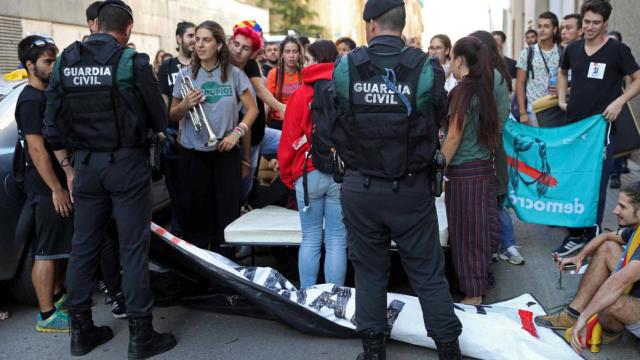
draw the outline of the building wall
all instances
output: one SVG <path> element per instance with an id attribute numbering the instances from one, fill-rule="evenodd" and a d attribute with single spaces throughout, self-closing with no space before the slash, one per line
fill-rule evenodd
<path id="1" fill-rule="evenodd" d="M 257 20 L 266 32 L 269 28 L 269 14 L 268 10 L 234 0 L 127 0 L 133 11 L 135 20 L 131 41 L 136 44 L 138 51 L 146 52 L 152 55 L 160 48 L 175 54 L 175 25 L 184 19 L 197 24 L 205 20 L 213 20 L 219 22 L 226 32 L 230 32 L 234 24 L 242 20 L 251 19 Z M 19 1 L 1 0 L 0 17 L 19 20 L 22 27 L 22 36 L 33 34 L 51 35 L 61 48 L 65 47 L 73 41 L 79 40 L 88 33 L 85 20 L 85 8 L 95 0 L 25 0 Z M 11 41 L 3 41 L 0 31 L 0 54 L 14 53 L 16 44 Z M 7 62 L 3 56 L 0 61 Z M 17 66 L 17 55 L 14 62 Z M 5 67 L 0 69 L 6 71 Z"/>
<path id="2" fill-rule="evenodd" d="M 623 42 L 628 45 L 631 49 L 636 61 L 640 63 L 640 37 L 636 36 L 640 33 L 640 24 L 637 19 L 640 19 L 640 3 L 636 0 L 611 0 L 613 10 L 609 22 L 609 30 L 617 30 L 622 34 Z M 640 114 L 640 98 L 636 97 L 637 98 L 630 103 L 637 118 Z M 640 155 L 637 159 L 640 160 Z"/>
<path id="3" fill-rule="evenodd" d="M 365 0 L 312 0 L 310 3 L 311 8 L 319 14 L 316 22 L 325 28 L 324 37 L 333 40 L 342 37 L 347 36 L 351 38 L 358 44 L 366 44 L 365 24 L 362 18 L 365 2 Z M 403 34 L 408 39 L 415 38 L 420 44 L 423 31 L 422 8 L 421 4 L 419 0 L 406 0 L 405 3 L 407 18 L 407 22 Z"/>
<path id="4" fill-rule="evenodd" d="M 324 27 L 323 37 L 331 40 L 335 40 L 341 37 L 351 37 L 358 45 L 366 43 L 364 23 L 362 17 L 365 0 L 311 0 L 310 6 L 318 15 L 314 22 Z"/>
<path id="5" fill-rule="evenodd" d="M 406 3 L 407 23 L 405 29 L 403 33 L 406 38 L 410 41 L 414 38 L 416 43 L 422 45 L 420 46 L 425 49 L 429 46 L 425 46 L 422 37 L 424 31 L 423 18 L 423 10 L 422 3 L 418 0 L 408 0 L 404 2 Z"/>

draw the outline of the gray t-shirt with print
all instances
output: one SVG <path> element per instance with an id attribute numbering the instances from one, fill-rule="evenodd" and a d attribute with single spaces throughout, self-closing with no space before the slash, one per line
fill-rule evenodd
<path id="1" fill-rule="evenodd" d="M 239 112 L 241 104 L 239 99 L 240 95 L 250 88 L 251 84 L 245 73 L 235 66 L 229 65 L 227 82 L 222 83 L 221 78 L 221 71 L 219 67 L 210 73 L 201 68 L 194 79 L 190 65 L 181 71 L 184 75 L 191 77 L 195 88 L 203 90 L 206 99 L 202 106 L 206 115 L 208 123 L 218 139 L 222 139 L 237 126 L 239 119 Z M 206 128 L 203 123 L 200 133 L 196 131 L 188 113 L 180 137 L 181 145 L 186 148 L 201 151 L 215 151 L 218 146 L 205 147 L 208 137 Z M 177 75 L 173 91 L 173 97 L 181 99 L 180 89 L 182 81 L 181 76 Z"/>

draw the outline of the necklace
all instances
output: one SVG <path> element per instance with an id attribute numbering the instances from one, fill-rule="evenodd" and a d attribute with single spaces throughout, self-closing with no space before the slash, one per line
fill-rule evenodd
<path id="1" fill-rule="evenodd" d="M 219 61 L 217 61 L 215 65 L 211 67 L 206 67 L 205 65 L 201 64 L 201 66 L 205 72 L 207 72 L 209 78 L 211 78 L 213 76 L 213 72 L 219 67 Z"/>

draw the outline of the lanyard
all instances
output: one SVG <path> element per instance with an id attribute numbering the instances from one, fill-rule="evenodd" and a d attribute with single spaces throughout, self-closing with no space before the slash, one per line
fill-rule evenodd
<path id="1" fill-rule="evenodd" d="M 548 66 L 547 61 L 544 55 L 543 51 L 538 44 L 538 48 L 544 64 L 548 75 L 551 75 L 550 70 Z"/>

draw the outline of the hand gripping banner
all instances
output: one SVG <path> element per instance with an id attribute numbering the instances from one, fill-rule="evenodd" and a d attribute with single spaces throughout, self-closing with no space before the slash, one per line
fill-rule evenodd
<path id="1" fill-rule="evenodd" d="M 541 128 L 525 125 L 515 121 L 507 121 L 503 137 L 509 170 L 509 184 L 508 203 L 515 211 L 517 216 L 523 221 L 531 223 L 571 227 L 583 227 L 595 225 L 599 191 L 605 148 L 605 132 L 608 124 L 600 114 L 565 126 L 553 128 Z"/>

